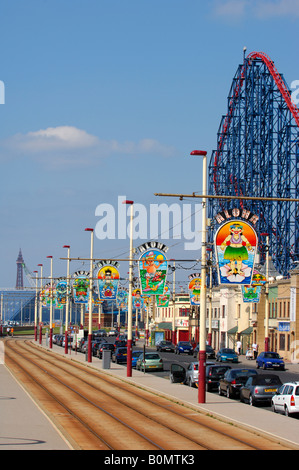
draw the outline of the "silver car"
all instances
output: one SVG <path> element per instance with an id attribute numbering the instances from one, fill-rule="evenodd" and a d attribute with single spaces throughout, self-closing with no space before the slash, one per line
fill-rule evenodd
<path id="1" fill-rule="evenodd" d="M 184 383 L 190 386 L 191 387 L 195 386 L 198 382 L 198 362 L 191 362 L 187 368 L 186 372 L 185 377 Z"/>

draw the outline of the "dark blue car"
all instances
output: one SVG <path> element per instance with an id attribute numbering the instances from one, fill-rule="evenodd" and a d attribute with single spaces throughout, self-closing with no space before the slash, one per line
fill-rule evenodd
<path id="1" fill-rule="evenodd" d="M 256 364 L 257 368 L 262 367 L 264 370 L 268 368 L 271 368 L 283 370 L 285 369 L 285 364 L 283 360 L 279 354 L 275 352 L 263 352 L 261 353 L 260 353 L 256 360 Z"/>
<path id="2" fill-rule="evenodd" d="M 193 353 L 193 348 L 190 342 L 185 341 L 181 341 L 179 342 L 178 342 L 175 348 L 175 354 L 188 353 L 186 354 L 192 355 Z"/>
<path id="3" fill-rule="evenodd" d="M 120 348 L 116 348 L 114 352 L 112 354 L 112 361 L 118 364 L 121 363 L 126 363 L 127 361 L 127 347 L 118 347 Z"/>

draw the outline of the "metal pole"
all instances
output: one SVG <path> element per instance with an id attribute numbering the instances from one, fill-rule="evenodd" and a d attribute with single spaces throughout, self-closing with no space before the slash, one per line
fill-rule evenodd
<path id="1" fill-rule="evenodd" d="M 206 243 L 206 199 L 204 198 L 202 202 L 202 232 L 201 275 L 201 284 L 200 307 L 200 331 L 198 377 L 198 403 L 205 403 L 206 387 L 206 312 Z M 207 185 L 207 163 L 206 152 L 202 153 L 203 159 L 203 194 L 206 195 Z"/>
<path id="2" fill-rule="evenodd" d="M 42 288 L 43 268 L 43 265 L 41 264 L 37 265 L 40 266 L 41 270 L 40 277 L 40 289 L 39 308 L 39 344 L 42 344 L 42 302 L 41 298 Z"/>
<path id="3" fill-rule="evenodd" d="M 70 260 L 69 261 L 70 255 L 70 246 L 64 244 L 63 248 L 67 248 L 68 252 L 67 269 L 67 284 L 66 301 L 65 320 L 65 354 L 68 354 L 68 333 L 69 313 L 69 306 L 70 304 L 69 300 L 70 291 L 69 293 L 70 275 L 70 264 L 69 266 Z"/>
<path id="4" fill-rule="evenodd" d="M 127 377 L 132 377 L 132 298 L 133 276 L 133 211 L 134 207 L 133 206 L 134 202 L 126 200 L 122 203 L 130 205 L 130 252 L 129 259 L 130 257 L 129 274 L 129 282 L 128 305 L 128 326 L 127 347 Z"/>
<path id="5" fill-rule="evenodd" d="M 92 228 L 86 228 L 85 231 L 90 231 L 91 233 L 90 257 L 90 274 L 89 295 L 89 312 L 88 339 L 88 362 L 92 362 L 92 352 L 91 348 L 92 340 L 92 301 L 93 279 L 93 242 L 94 232 Z"/>
<path id="6" fill-rule="evenodd" d="M 202 203 L 202 242 L 201 251 L 202 249 L 201 258 L 201 284 L 200 307 L 200 336 L 199 340 L 198 369 L 198 403 L 205 403 L 206 387 L 206 310 L 206 262 L 207 264 L 206 255 L 206 232 L 207 234 L 206 225 L 206 198 L 205 198 L 207 191 L 207 151 L 196 150 L 191 152 L 191 155 L 198 155 L 203 157 L 203 173 L 202 177 L 203 181 L 203 193 L 204 197 Z"/>
<path id="7" fill-rule="evenodd" d="M 36 288 L 35 303 L 35 307 L 34 324 L 34 336 L 36 342 L 37 340 L 37 312 L 38 304 L 37 306 L 38 299 L 37 301 L 38 291 L 38 271 L 34 271 L 36 274 Z"/>
<path id="8" fill-rule="evenodd" d="M 52 348 L 52 344 L 53 328 L 53 324 L 52 326 L 53 320 L 53 257 L 51 256 L 47 256 L 47 258 L 50 258 L 50 264 L 51 268 L 50 273 L 50 293 L 51 291 L 50 300 L 50 332 L 49 345 L 50 349 Z"/>

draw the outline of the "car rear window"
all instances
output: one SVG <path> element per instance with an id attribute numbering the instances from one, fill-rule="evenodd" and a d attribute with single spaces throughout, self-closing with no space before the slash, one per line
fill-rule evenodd
<path id="1" fill-rule="evenodd" d="M 150 359 L 148 360 L 155 359 L 160 359 L 160 356 L 157 354 L 146 354 L 145 359 Z"/>
<path id="2" fill-rule="evenodd" d="M 281 381 L 277 375 L 277 377 L 273 376 L 264 376 L 258 375 L 254 378 L 254 382 L 252 382 L 256 385 L 280 385 L 281 383 Z"/>

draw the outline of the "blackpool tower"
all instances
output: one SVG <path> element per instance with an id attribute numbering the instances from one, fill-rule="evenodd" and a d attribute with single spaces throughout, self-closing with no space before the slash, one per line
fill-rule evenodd
<path id="1" fill-rule="evenodd" d="M 16 289 L 20 290 L 24 289 L 23 278 L 23 268 L 24 262 L 22 254 L 21 249 L 20 249 L 18 257 L 16 262 L 17 264 L 17 270 L 16 285 Z"/>

